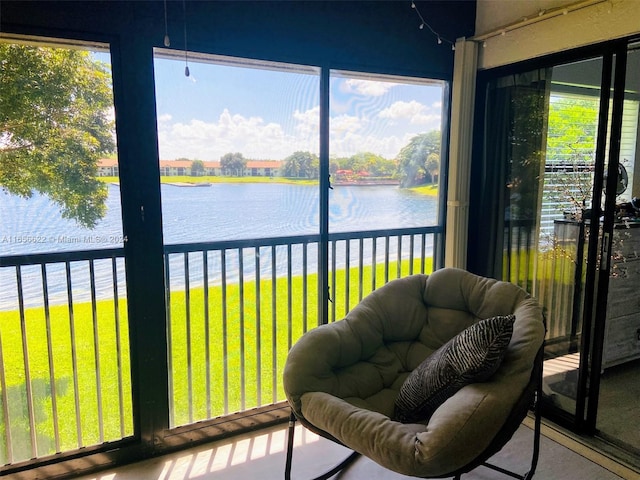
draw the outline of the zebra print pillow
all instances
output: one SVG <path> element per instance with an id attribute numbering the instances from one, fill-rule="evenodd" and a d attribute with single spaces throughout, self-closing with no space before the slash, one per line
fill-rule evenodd
<path id="1" fill-rule="evenodd" d="M 486 381 L 498 368 L 505 354 L 513 332 L 514 314 L 481 320 L 459 333 L 422 362 L 406 379 L 395 402 L 394 419 L 404 423 L 426 422 L 444 401 L 468 384 Z"/>

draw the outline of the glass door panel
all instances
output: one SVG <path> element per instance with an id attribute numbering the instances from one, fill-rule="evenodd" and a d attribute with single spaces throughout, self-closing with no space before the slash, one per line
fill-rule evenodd
<path id="1" fill-rule="evenodd" d="M 162 203 L 169 352 L 170 427 L 174 427 L 271 404 L 284 399 L 281 383 L 281 372 L 288 348 L 306 329 L 317 325 L 317 284 L 319 221 L 319 70 L 309 67 L 189 53 L 190 76 L 184 74 L 184 54 L 165 50 L 155 50 L 155 69 Z"/>
<path id="2" fill-rule="evenodd" d="M 62 47 L 58 41 L 39 39 L 36 45 L 27 38 L 0 37 L 0 62 L 2 66 L 0 129 L 0 464 L 7 465 L 115 441 L 134 435 L 126 296 L 124 244 L 116 146 L 109 45 Z"/>
<path id="3" fill-rule="evenodd" d="M 594 268 L 598 258 L 594 257 L 590 241 L 599 244 L 600 228 L 595 228 L 595 237 L 591 233 L 600 216 L 590 214 L 595 207 L 600 207 L 599 196 L 593 201 L 594 189 L 600 171 L 600 189 L 602 184 L 605 149 L 599 129 L 601 120 L 601 79 L 604 59 L 598 58 L 511 75 L 490 81 L 486 92 L 486 125 L 490 125 L 485 138 L 485 157 L 487 159 L 484 190 L 493 188 L 505 193 L 481 196 L 478 210 L 486 227 L 503 235 L 495 244 L 502 246 L 498 251 L 490 237 L 478 240 L 487 257 L 480 260 L 497 275 L 530 291 L 544 306 L 547 320 L 543 389 L 546 401 L 554 409 L 575 418 L 577 410 L 584 410 L 587 371 L 580 368 L 589 360 L 589 344 L 585 347 L 585 329 L 588 338 L 591 333 L 591 321 L 585 323 L 585 302 L 593 298 L 595 271 L 591 271 L 592 284 L 587 284 L 589 267 Z M 487 212 L 504 212 L 504 216 L 491 217 Z M 590 265 L 588 259 L 595 258 L 596 262 Z"/>
<path id="4" fill-rule="evenodd" d="M 576 417 L 576 421 L 582 421 L 586 399 L 590 341 L 593 310 L 588 307 L 594 296 L 594 280 L 598 263 L 597 250 L 601 235 L 600 222 L 600 199 L 594 200 L 594 193 L 603 188 L 596 184 L 596 176 L 606 170 L 605 146 L 598 143 L 600 136 L 602 59 L 598 58 L 564 65 L 555 66 L 551 69 L 545 159 L 545 173 L 542 188 L 542 224 L 540 230 L 546 237 L 546 245 L 542 247 L 538 256 L 537 267 L 542 270 L 537 275 L 536 293 L 549 310 L 544 369 L 544 392 L 551 405 Z"/>
<path id="5" fill-rule="evenodd" d="M 640 276 L 640 192 L 640 171 L 635 164 L 639 152 L 638 129 L 640 102 L 640 45 L 634 44 L 629 47 L 627 63 L 620 149 L 620 175 L 616 201 L 608 292 L 606 322 L 604 333 L 602 364 L 596 426 L 599 433 L 608 440 L 619 444 L 638 455 L 640 442 L 640 430 L 635 420 L 640 414 L 637 400 L 640 394 L 640 304 L 638 300 L 637 287 Z"/>
<path id="6" fill-rule="evenodd" d="M 330 291 L 334 292 L 332 320 L 339 319 L 367 293 L 390 279 L 412 273 L 432 271 L 434 246 L 437 236 L 435 229 L 440 223 L 442 140 L 443 105 L 446 88 L 445 82 L 349 72 L 330 71 L 329 131 L 329 168 L 332 189 L 329 196 L 330 268 Z M 341 235 L 343 232 L 372 232 L 365 236 Z"/>

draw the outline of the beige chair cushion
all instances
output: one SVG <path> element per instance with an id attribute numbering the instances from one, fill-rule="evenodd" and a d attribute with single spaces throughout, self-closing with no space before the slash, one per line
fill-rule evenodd
<path id="1" fill-rule="evenodd" d="M 284 369 L 284 389 L 293 410 L 300 419 L 389 469 L 407 475 L 425 477 L 444 475 L 462 468 L 484 451 L 502 425 L 529 381 L 535 357 L 543 341 L 544 331 L 541 308 L 525 291 L 512 284 L 480 277 L 458 269 L 442 269 L 430 275 L 415 275 L 392 281 L 367 296 L 343 320 L 308 331 L 291 349 Z M 458 333 L 479 320 L 511 313 L 516 315 L 514 330 L 507 353 L 498 371 L 486 382 L 465 386 L 441 405 L 427 423 L 402 423 L 392 420 L 395 400 L 406 377 L 428 356 Z"/>

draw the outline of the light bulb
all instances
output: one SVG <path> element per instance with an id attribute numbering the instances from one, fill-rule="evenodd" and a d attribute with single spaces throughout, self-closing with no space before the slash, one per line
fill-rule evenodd
<path id="1" fill-rule="evenodd" d="M 424 29 L 424 24 L 420 24 L 419 29 L 422 29 L 420 30 Z"/>
<path id="2" fill-rule="evenodd" d="M 164 45 L 165 47 L 169 47 L 170 45 L 170 40 L 168 34 L 165 34 L 164 39 Z"/>

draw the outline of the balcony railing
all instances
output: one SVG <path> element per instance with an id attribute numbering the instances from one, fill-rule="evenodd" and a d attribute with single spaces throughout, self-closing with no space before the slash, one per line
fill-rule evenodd
<path id="1" fill-rule="evenodd" d="M 319 235 L 174 245 L 166 245 L 164 254 L 167 313 L 170 427 L 176 427 L 283 401 L 281 373 L 288 350 L 301 334 L 321 323 L 318 278 L 328 278 L 330 303 L 326 321 L 338 321 L 364 296 L 391 279 L 418 272 L 430 273 L 434 266 L 432 256 L 442 235 L 440 227 L 330 234 L 328 244 L 328 276 L 319 276 Z M 8 465 L 121 440 L 134 435 L 128 321 L 127 317 L 124 249 L 0 257 L 0 277 L 3 289 L 0 315 L 0 464 Z"/>

